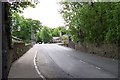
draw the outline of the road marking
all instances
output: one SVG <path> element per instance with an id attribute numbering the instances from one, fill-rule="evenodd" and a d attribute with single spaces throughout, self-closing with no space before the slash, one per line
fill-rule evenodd
<path id="1" fill-rule="evenodd" d="M 115 59 L 112 60 L 115 61 Z"/>
<path id="2" fill-rule="evenodd" d="M 100 67 L 96 67 L 92 65 L 89 66 L 94 67 L 98 69 L 102 69 Z M 85 63 L 87 63 L 81 60 L 80 61 L 80 62 Z"/>
<path id="3" fill-rule="evenodd" d="M 81 60 L 80 61 L 80 62 L 85 63 L 87 63 Z"/>
<path id="4" fill-rule="evenodd" d="M 96 67 L 97 69 L 101 69 L 102 68 Z"/>
<path id="5" fill-rule="evenodd" d="M 36 70 L 40 77 L 41 78 L 44 80 L 46 80 L 44 76 L 42 75 L 38 69 L 36 62 L 37 50 L 34 57 L 34 65 Z"/>

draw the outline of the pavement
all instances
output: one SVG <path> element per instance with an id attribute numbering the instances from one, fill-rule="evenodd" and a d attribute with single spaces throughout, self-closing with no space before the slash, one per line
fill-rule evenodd
<path id="1" fill-rule="evenodd" d="M 118 62 L 119 61 L 108 58 L 97 56 L 93 54 L 89 54 L 74 50 L 74 49 L 69 48 L 61 46 L 57 44 L 37 44 L 32 48 L 20 58 L 16 61 L 13 64 L 10 70 L 8 78 L 40 78 L 44 79 L 49 78 L 117 78 L 118 76 Z"/>
<path id="2" fill-rule="evenodd" d="M 40 78 L 39 74 L 36 72 L 34 64 L 34 58 L 36 50 L 36 46 L 35 46 L 32 48 L 21 57 L 16 61 L 14 62 L 11 68 L 9 73 L 8 78 Z"/>

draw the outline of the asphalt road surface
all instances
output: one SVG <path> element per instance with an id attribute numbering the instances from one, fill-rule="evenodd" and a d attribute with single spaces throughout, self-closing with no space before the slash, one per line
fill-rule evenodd
<path id="1" fill-rule="evenodd" d="M 12 66 L 9 74 L 9 78 L 44 78 L 42 79 L 49 78 L 117 78 L 118 76 L 118 61 L 116 60 L 111 59 L 94 55 L 92 54 L 83 53 L 79 51 L 77 51 L 73 49 L 65 47 L 55 44 L 36 44 L 33 48 L 28 51 L 28 52 L 15 62 Z"/>

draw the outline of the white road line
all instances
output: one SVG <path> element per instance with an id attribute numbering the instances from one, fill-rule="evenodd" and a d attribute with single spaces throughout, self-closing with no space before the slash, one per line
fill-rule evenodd
<path id="1" fill-rule="evenodd" d="M 96 67 L 97 69 L 101 69 L 102 68 Z"/>
<path id="2" fill-rule="evenodd" d="M 99 67 L 97 67 L 93 65 L 89 65 L 92 67 L 94 67 L 98 69 L 102 69 Z"/>
<path id="3" fill-rule="evenodd" d="M 46 80 L 44 76 L 42 75 L 38 69 L 36 62 L 37 50 L 34 57 L 34 65 L 36 70 L 40 77 L 41 78 L 44 80 Z"/>
<path id="4" fill-rule="evenodd" d="M 80 61 L 80 62 L 85 63 L 87 63 L 81 60 Z"/>
<path id="5" fill-rule="evenodd" d="M 96 66 L 91 65 L 89 66 L 94 67 L 98 69 L 102 69 L 100 67 L 96 67 Z M 80 61 L 80 62 L 85 63 L 87 63 L 81 60 Z"/>

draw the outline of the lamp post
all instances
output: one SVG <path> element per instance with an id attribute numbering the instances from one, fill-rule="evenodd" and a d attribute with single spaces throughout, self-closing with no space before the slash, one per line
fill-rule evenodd
<path id="1" fill-rule="evenodd" d="M 31 25 L 31 43 L 34 43 L 35 41 L 35 36 L 33 28 L 35 24 L 34 23 L 32 27 Z"/>
<path id="2" fill-rule="evenodd" d="M 32 25 L 31 27 L 31 44 L 32 42 Z"/>

